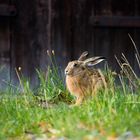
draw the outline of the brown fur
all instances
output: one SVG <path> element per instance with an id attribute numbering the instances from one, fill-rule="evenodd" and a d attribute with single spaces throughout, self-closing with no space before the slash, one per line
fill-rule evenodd
<path id="1" fill-rule="evenodd" d="M 86 97 L 90 95 L 94 96 L 100 88 L 106 88 L 106 81 L 104 76 L 100 70 L 87 67 L 87 63 L 85 65 L 84 60 L 82 61 L 75 60 L 70 62 L 69 63 L 65 70 L 66 74 L 66 83 L 67 87 L 71 94 L 74 94 L 72 95 L 76 96 L 76 105 L 77 105 L 81 104 Z M 90 60 L 90 62 L 89 62 L 87 61 L 88 59 L 85 61 L 89 63 L 93 63 L 95 62 L 91 62 L 91 59 Z M 97 64 L 97 59 L 96 62 Z"/>

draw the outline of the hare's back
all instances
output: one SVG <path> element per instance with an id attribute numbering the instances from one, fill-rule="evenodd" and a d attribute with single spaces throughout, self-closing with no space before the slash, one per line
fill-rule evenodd
<path id="1" fill-rule="evenodd" d="M 101 87 L 105 87 L 106 89 L 107 85 L 106 87 L 107 84 L 106 79 L 102 72 L 100 71 L 102 70 L 96 69 L 91 69 L 93 70 L 89 70 L 91 71 L 92 79 L 92 85 L 95 86 L 96 89 L 96 86 Z"/>

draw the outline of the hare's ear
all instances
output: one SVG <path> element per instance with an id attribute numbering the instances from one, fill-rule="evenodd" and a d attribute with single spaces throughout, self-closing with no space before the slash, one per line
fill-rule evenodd
<path id="1" fill-rule="evenodd" d="M 84 63 L 85 66 L 91 67 L 101 62 L 106 59 L 106 58 L 102 56 L 97 56 L 99 57 L 93 57 L 85 60 Z"/>
<path id="2" fill-rule="evenodd" d="M 84 61 L 87 57 L 88 55 L 88 51 L 86 51 L 82 53 L 78 60 L 80 61 Z"/>

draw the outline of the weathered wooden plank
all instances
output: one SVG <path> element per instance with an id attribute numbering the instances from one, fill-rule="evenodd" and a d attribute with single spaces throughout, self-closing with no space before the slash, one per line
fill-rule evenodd
<path id="1" fill-rule="evenodd" d="M 136 16 L 138 17 L 130 16 L 94 16 L 93 18 L 92 16 L 91 22 L 93 26 L 98 27 L 126 27 L 124 28 L 128 27 L 139 28 L 140 26 L 140 17 Z"/>
<path id="2" fill-rule="evenodd" d="M 26 0 L 16 0 L 16 6 L 18 13 L 15 17 L 10 19 L 11 31 L 11 57 L 12 61 L 11 62 L 11 77 L 12 81 L 16 81 L 18 82 L 17 76 L 15 72 L 15 68 L 21 67 L 21 71 L 24 76 L 28 77 L 33 84 L 37 83 L 37 80 L 34 80 L 37 78 L 36 69 L 38 68 L 42 68 L 45 72 L 47 63 L 47 57 L 46 53 L 48 48 L 48 32 L 47 28 L 48 20 L 48 0 L 43 0 L 39 1 L 33 0 L 32 1 Z"/>
<path id="3" fill-rule="evenodd" d="M 0 4 L 0 16 L 15 16 L 16 14 L 16 9 L 14 5 Z"/>
<path id="4" fill-rule="evenodd" d="M 9 22 L 8 22 L 2 21 L 4 22 L 0 22 L 0 89 L 5 89 L 10 81 L 10 33 Z"/>

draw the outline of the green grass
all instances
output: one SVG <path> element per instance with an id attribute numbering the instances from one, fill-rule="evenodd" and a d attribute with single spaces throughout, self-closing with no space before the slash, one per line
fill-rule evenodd
<path id="1" fill-rule="evenodd" d="M 140 100 L 139 96 L 135 95 L 136 96 L 130 95 L 121 95 L 120 93 L 113 95 L 104 95 L 103 93 L 99 93 L 95 98 L 86 102 L 81 106 L 75 107 L 70 108 L 66 103 L 61 102 L 49 108 L 44 108 L 39 106 L 36 100 L 34 97 L 23 95 L 5 95 L 1 96 L 0 103 L 0 113 L 1 111 L 0 120 L 0 139 L 8 138 L 12 138 L 14 139 L 18 137 L 25 139 L 27 138 L 28 134 L 45 134 L 49 137 L 55 137 L 59 138 L 64 137 L 68 139 L 72 139 L 93 138 L 103 139 L 110 137 L 118 137 L 126 132 L 130 132 L 136 137 L 140 136 L 139 129 L 140 131 Z"/>
<path id="2" fill-rule="evenodd" d="M 118 75 L 121 81 L 121 85 L 115 84 L 113 74 L 108 70 L 107 74 L 109 85 L 108 91 L 105 92 L 104 90 L 100 91 L 94 98 L 86 100 L 81 106 L 70 107 L 69 105 L 73 103 L 74 99 L 69 93 L 66 89 L 64 85 L 64 79 L 55 63 L 52 63 L 53 65 L 47 69 L 47 79 L 46 74 L 38 70 L 37 71 L 40 83 L 38 88 L 33 90 L 30 87 L 29 80 L 23 78 L 20 71 L 16 70 L 18 78 L 19 78 L 20 86 L 13 90 L 12 86 L 8 88 L 6 92 L 0 94 L 0 139 L 9 139 L 26 140 L 38 138 L 47 139 L 51 138 L 54 139 L 90 140 L 95 139 L 99 140 L 112 139 L 119 138 L 124 140 L 128 138 L 134 139 L 140 139 L 140 101 L 139 92 L 140 82 L 138 77 L 133 80 L 131 77 L 124 76 Z M 129 88 L 129 83 L 131 84 L 131 88 Z M 51 61 L 55 62 L 52 57 Z"/>
<path id="3" fill-rule="evenodd" d="M 100 91 L 93 99 L 89 99 L 80 106 L 72 107 L 68 106 L 73 102 L 73 99 L 65 88 L 63 81 L 60 75 L 54 75 L 53 68 L 48 69 L 48 73 L 47 82 L 45 81 L 45 77 L 43 73 L 39 71 L 37 71 L 40 81 L 40 86 L 35 90 L 31 90 L 29 83 L 29 81 L 21 78 L 20 83 L 22 88 L 19 92 L 18 87 L 16 91 L 9 88 L 5 93 L 1 93 L 0 100 L 0 139 L 4 139 L 8 138 L 13 139 L 31 139 L 34 137 L 42 137 L 42 133 L 48 138 L 58 138 L 79 140 L 82 139 L 105 139 L 123 137 L 127 137 L 127 132 L 130 137 L 140 138 L 140 99 L 139 94 L 132 94 L 131 89 L 128 88 L 127 84 L 123 83 L 123 88 L 114 84 L 114 79 L 109 71 L 108 76 L 110 83 L 110 88 L 105 93 L 104 90 Z M 43 105 L 47 102 L 47 106 Z"/>

